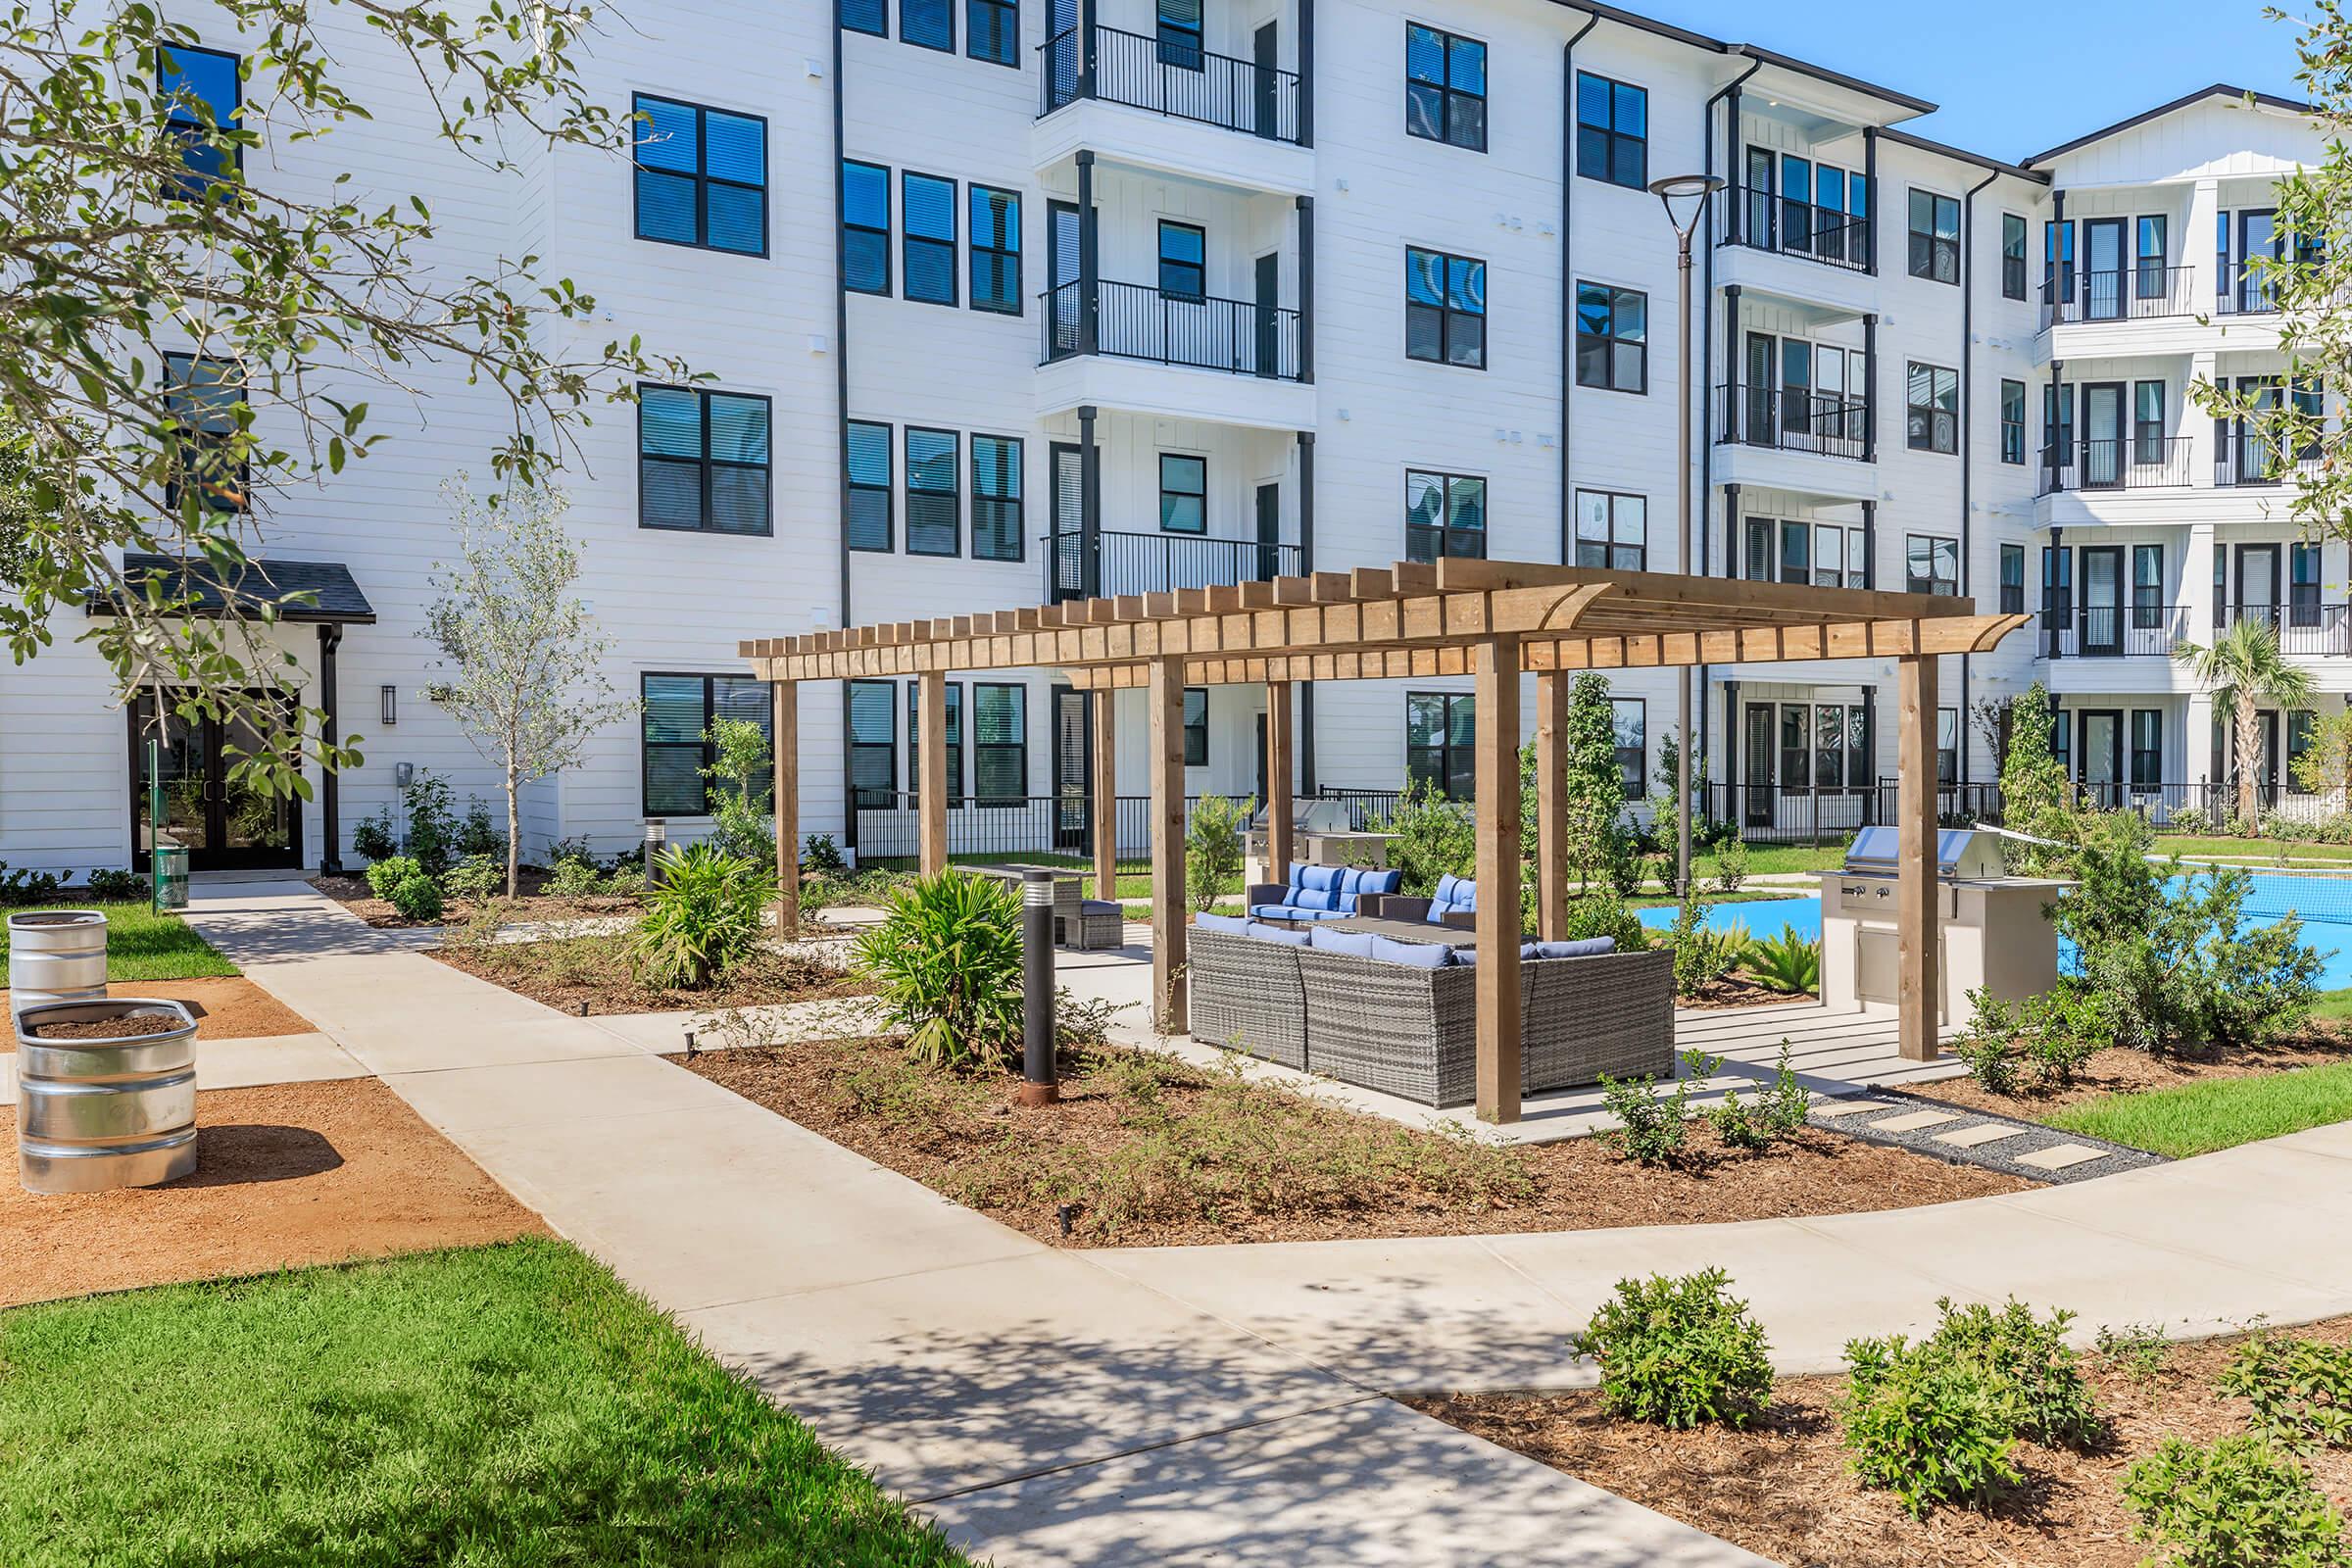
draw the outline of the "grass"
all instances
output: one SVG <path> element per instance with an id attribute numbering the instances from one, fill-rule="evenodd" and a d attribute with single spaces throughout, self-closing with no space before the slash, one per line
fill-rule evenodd
<path id="1" fill-rule="evenodd" d="M 2110 1096 L 2068 1107 L 2045 1118 L 2050 1125 L 2175 1157 L 2186 1157 L 2352 1118 L 2352 1063 L 2338 1063 L 2271 1074 L 2201 1081 L 2174 1088 Z"/>
<path id="2" fill-rule="evenodd" d="M 114 981 L 146 981 L 236 976 L 240 971 L 174 913 L 154 911 L 145 900 L 50 905 L 40 907 L 97 909 L 108 917 L 109 978 Z M 0 926 L 0 957 L 5 956 L 8 944 L 4 926 Z"/>
<path id="3" fill-rule="evenodd" d="M 2282 854 L 2293 859 L 2352 862 L 2352 845 L 2328 844 L 2268 837 L 2254 838 L 2221 837 L 2165 834 L 2158 837 L 2154 848 L 2159 852 L 2177 853 L 2184 857 L 2205 857 L 2255 864 L 2274 863 Z"/>
<path id="4" fill-rule="evenodd" d="M 1750 875 L 1828 871 L 1843 866 L 1845 852 L 1843 835 L 1838 835 L 1836 841 L 1817 848 L 1809 845 L 1752 843 L 1748 845 L 1747 870 Z M 1718 862 L 1713 854 L 1693 852 L 1693 875 L 1711 878 L 1718 871 Z"/>
<path id="5" fill-rule="evenodd" d="M 0 1313 L 0 1540 L 12 1568 L 195 1568 L 195 1564 L 496 1565 L 953 1565 L 968 1561 L 883 1494 L 867 1476 L 822 1448 L 802 1423 L 727 1373 L 593 1261 L 565 1244 L 536 1240 L 386 1261 L 98 1297 Z"/>
<path id="6" fill-rule="evenodd" d="M 2352 989 L 2346 989 L 2320 993 L 2310 1016 L 2315 1019 L 2339 1021 L 2352 1020 Z"/>

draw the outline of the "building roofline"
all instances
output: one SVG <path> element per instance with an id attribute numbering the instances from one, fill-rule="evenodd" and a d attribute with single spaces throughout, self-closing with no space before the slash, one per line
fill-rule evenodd
<path id="1" fill-rule="evenodd" d="M 2250 101 L 2260 107 L 2297 113 L 2318 114 L 2318 107 L 2306 102 L 2218 82 L 2022 160 L 2029 167 L 2069 154 L 2088 145 L 2212 98 L 2223 97 L 2238 101 Z"/>
<path id="2" fill-rule="evenodd" d="M 1724 55 L 1742 57 L 1801 74 L 1827 83 L 1865 94 L 1920 115 L 1936 112 L 1937 104 L 1751 44 L 1730 42 L 1593 0 L 1554 0 L 1554 4 L 1641 31 Z"/>
<path id="3" fill-rule="evenodd" d="M 1881 139 L 1952 159 L 2037 184 L 2048 185 L 2052 180 L 2047 172 L 1993 158 L 1892 127 L 1882 127 L 1879 132 Z"/>

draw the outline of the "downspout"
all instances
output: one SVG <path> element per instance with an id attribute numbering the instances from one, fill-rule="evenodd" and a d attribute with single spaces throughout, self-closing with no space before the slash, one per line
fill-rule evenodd
<path id="1" fill-rule="evenodd" d="M 832 79 L 832 125 L 836 248 L 836 321 L 835 344 L 837 408 L 838 515 L 839 522 L 838 578 L 841 627 L 847 628 L 855 624 L 852 614 L 852 559 L 850 539 L 851 495 L 847 442 L 849 421 L 848 313 L 846 282 L 846 226 L 841 166 L 846 153 L 843 28 L 833 27 Z M 858 845 L 851 733 L 851 685 L 846 679 L 840 683 L 841 733 L 843 738 L 844 846 L 854 853 Z"/>
<path id="2" fill-rule="evenodd" d="M 1712 458 L 1713 440 L 1711 378 L 1704 366 L 1712 336 L 1713 270 L 1716 203 L 1710 199 L 1702 214 L 1701 241 L 1704 247 L 1700 314 L 1696 329 L 1698 354 L 1693 357 L 1699 372 L 1699 495 L 1696 516 L 1698 575 L 1709 575 L 1712 533 Z M 1728 99 L 1731 107 L 1727 119 L 1727 163 L 1736 173 L 1737 119 L 1740 87 L 1763 68 L 1764 61 L 1757 59 L 1741 74 L 1708 99 L 1702 110 L 1702 172 L 1712 177 L 1714 166 L 1712 121 L 1715 104 Z M 1702 662 L 1693 675 L 1700 698 L 1694 727 L 1703 733 L 1709 667 Z M 1693 748 L 1691 736 L 1677 737 L 1696 764 L 1703 752 Z M 1678 484 L 1689 486 L 1691 476 L 1686 471 L 1678 473 Z M 1691 574 L 1690 562 L 1678 563 L 1683 574 Z M 1727 709 L 1726 729 L 1737 719 Z M 1688 400 L 1691 389 L 1683 387 L 1680 394 Z M 1727 362 L 1727 380 L 1732 371 L 1732 362 Z M 1734 554 L 1727 541 L 1727 556 Z M 1703 783 L 1695 786 L 1703 796 Z"/>
<path id="3" fill-rule="evenodd" d="M 1974 264 L 1973 198 L 1998 178 L 1996 171 L 1963 194 L 1960 282 L 1962 293 L 1961 420 L 1959 442 L 1963 462 L 1960 491 L 1960 597 L 1972 597 L 1972 476 L 1974 456 L 1972 438 L 1975 392 L 1973 380 L 1973 290 Z M 1955 786 L 1964 786 L 1968 778 L 1970 746 L 1971 658 L 1965 652 L 1961 657 L 1960 698 L 1957 715 Z M 1964 799 L 1955 803 L 1957 808 L 1965 810 Z"/>
<path id="4" fill-rule="evenodd" d="M 1560 358 L 1559 514 L 1559 560 L 1564 565 L 1573 563 L 1573 478 L 1571 466 L 1571 405 L 1574 381 L 1574 334 L 1573 196 L 1575 185 L 1576 116 L 1574 47 L 1598 24 L 1599 17 L 1593 14 L 1563 47 L 1560 311 L 1559 316 Z"/>

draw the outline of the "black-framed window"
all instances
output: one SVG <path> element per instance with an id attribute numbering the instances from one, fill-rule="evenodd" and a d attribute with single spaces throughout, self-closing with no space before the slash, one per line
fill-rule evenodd
<path id="1" fill-rule="evenodd" d="M 2041 595 L 2040 612 L 2049 625 L 2061 628 L 2071 626 L 2073 614 L 2073 549 L 2065 546 L 2043 546 L 2041 552 Z"/>
<path id="2" fill-rule="evenodd" d="M 2075 224 L 2068 220 L 2044 220 L 2045 304 L 2053 293 L 2057 302 L 2070 303 L 2075 299 Z"/>
<path id="3" fill-rule="evenodd" d="M 1999 549 L 1999 612 L 2007 614 L 2023 613 L 2025 610 L 2025 579 L 2026 550 L 2024 545 L 2005 543 Z"/>
<path id="4" fill-rule="evenodd" d="M 1628 800 L 1641 800 L 1646 796 L 1646 720 L 1644 700 L 1612 698 L 1610 702 L 1615 757 L 1621 770 L 1622 791 Z"/>
<path id="5" fill-rule="evenodd" d="M 838 0 L 837 15 L 839 25 L 846 29 L 887 38 L 887 0 Z"/>
<path id="6" fill-rule="evenodd" d="M 842 247 L 842 286 L 849 291 L 887 296 L 892 293 L 892 263 L 890 249 L 892 201 L 889 170 L 882 166 L 846 159 L 841 165 Z"/>
<path id="7" fill-rule="evenodd" d="M 2266 770 L 2275 774 L 2283 770 L 2288 793 L 2309 793 L 2298 781 L 2295 764 L 2312 747 L 2316 729 L 2316 714 L 2310 710 L 2294 710 L 2284 713 L 2284 767 Z"/>
<path id="8" fill-rule="evenodd" d="M 947 803 L 950 809 L 960 808 L 965 796 L 963 772 L 964 749 L 962 714 L 962 684 L 948 680 L 944 685 L 946 746 Z M 922 775 L 920 741 L 921 682 L 919 678 L 906 682 L 906 794 L 910 803 L 919 800 Z"/>
<path id="9" fill-rule="evenodd" d="M 1645 495 L 1580 489 L 1575 494 L 1575 565 L 1636 571 L 1646 569 L 1646 499 Z"/>
<path id="10" fill-rule="evenodd" d="M 1197 302 L 1205 298 L 1205 231 L 1200 225 L 1162 219 L 1157 223 L 1157 287 L 1162 299 Z"/>
<path id="11" fill-rule="evenodd" d="M 1161 66 L 1198 72 L 1205 70 L 1201 0 L 1156 0 L 1155 13 L 1156 59 Z"/>
<path id="12" fill-rule="evenodd" d="M 1481 152 L 1487 150 L 1487 47 L 1483 42 L 1416 23 L 1406 23 L 1405 126 L 1409 135 Z"/>
<path id="13" fill-rule="evenodd" d="M 1647 296 L 1642 291 L 1580 281 L 1577 290 L 1576 340 L 1576 383 L 1583 386 L 1641 394 L 1646 392 L 1647 344 L 1646 339 Z"/>
<path id="14" fill-rule="evenodd" d="M 2070 779 L 2074 778 L 2072 735 L 2075 715 L 2073 710 L 2063 709 L 2056 701 L 2050 705 L 2052 727 L 2050 746 L 2051 756 L 2060 775 Z"/>
<path id="15" fill-rule="evenodd" d="M 1959 547 L 1956 537 L 1911 534 L 1906 539 L 1906 588 L 1907 592 L 1956 596 L 1959 590 Z"/>
<path id="16" fill-rule="evenodd" d="M 1579 175 L 1638 190 L 1646 188 L 1646 122 L 1647 96 L 1645 88 L 1580 71 L 1577 76 L 1577 167 Z"/>
<path id="17" fill-rule="evenodd" d="M 2217 629 L 2225 628 L 2229 621 L 2227 583 L 2228 543 L 2217 541 L 2213 548 L 2212 592 L 2211 596 L 2212 610 L 2211 624 Z"/>
<path id="18" fill-rule="evenodd" d="M 2002 463 L 2023 466 L 2027 460 L 2027 389 L 2022 381 L 2003 379 L 2000 384 L 2000 454 Z"/>
<path id="19" fill-rule="evenodd" d="M 766 120 L 761 117 L 638 94 L 632 104 L 640 120 L 635 150 L 634 198 L 636 234 L 640 239 L 760 257 L 767 255 Z"/>
<path id="20" fill-rule="evenodd" d="M 1159 455 L 1159 527 L 1165 533 L 1205 534 L 1205 458 L 1200 456 L 1165 453 Z"/>
<path id="21" fill-rule="evenodd" d="M 957 183 L 952 179 L 903 170 L 901 181 L 902 217 L 903 295 L 906 300 L 954 307 L 958 303 L 956 272 Z"/>
<path id="22" fill-rule="evenodd" d="M 1958 781 L 1958 753 L 1960 734 L 1960 716 L 1958 708 L 1939 708 L 1936 711 L 1936 779 L 1939 786 L 1950 786 Z"/>
<path id="23" fill-rule="evenodd" d="M 910 555 L 953 557 L 961 553 L 959 464 L 959 436 L 956 431 L 908 425 L 904 431 L 906 475 L 906 552 Z"/>
<path id="24" fill-rule="evenodd" d="M 1018 562 L 1024 559 L 1023 519 L 1024 508 L 1024 442 L 1018 438 L 974 433 L 970 438 L 973 506 L 972 556 L 979 560 Z"/>
<path id="25" fill-rule="evenodd" d="M 1019 70 L 1019 13 L 1017 0 L 967 0 L 966 21 L 966 52 L 972 58 Z"/>
<path id="26" fill-rule="evenodd" d="M 1182 733 L 1184 765 L 1190 767 L 1206 767 L 1209 762 L 1208 715 L 1208 693 L 1206 688 L 1188 687 L 1183 692 Z"/>
<path id="27" fill-rule="evenodd" d="M 174 471 L 166 488 L 167 505 L 176 512 L 183 493 L 192 487 L 205 511 L 226 513 L 244 512 L 249 504 L 250 465 L 241 459 L 232 464 L 227 456 L 239 425 L 238 407 L 246 399 L 242 369 L 238 363 L 178 353 L 164 354 L 163 404 L 178 431 Z"/>
<path id="28" fill-rule="evenodd" d="M 2169 261 L 2169 222 L 2165 215 L 2140 216 L 2135 221 L 2135 277 L 2134 296 L 2140 299 L 2162 299 L 2167 291 L 2166 273 Z"/>
<path id="29" fill-rule="evenodd" d="M 172 44 L 159 49 L 158 93 L 167 103 L 165 122 L 179 145 L 183 173 L 166 180 L 163 199 L 203 200 L 215 187 L 230 183 L 242 166 L 242 147 L 220 145 L 216 135 L 241 129 L 240 58 L 237 54 L 183 44 Z"/>
<path id="30" fill-rule="evenodd" d="M 1954 285 L 1959 282 L 1960 205 L 1957 199 L 1913 187 L 1909 193 L 1909 275 Z"/>
<path id="31" fill-rule="evenodd" d="M 1468 694 L 1411 693 L 1406 694 L 1405 734 L 1406 775 L 1409 783 L 1427 785 L 1448 799 L 1469 801 L 1475 792 L 1474 742 L 1475 734 L 1474 698 Z"/>
<path id="32" fill-rule="evenodd" d="M 2049 464 L 2058 465 L 2073 463 L 2075 388 L 2071 385 L 2052 386 L 2045 384 L 2043 388 L 2043 421 L 2045 454 Z"/>
<path id="33" fill-rule="evenodd" d="M 2296 627 L 2316 627 L 2322 624 L 2322 546 L 2312 543 L 2295 543 L 2290 547 L 2289 603 L 2290 624 Z"/>
<path id="34" fill-rule="evenodd" d="M 1406 559 L 1417 562 L 1431 562 L 1447 557 L 1482 559 L 1487 555 L 1487 480 L 1482 477 L 1409 468 L 1405 475 Z"/>
<path id="35" fill-rule="evenodd" d="M 897 785 L 897 683 L 889 680 L 853 680 L 848 683 L 849 766 L 853 808 L 886 808 L 895 805 Z"/>
<path id="36" fill-rule="evenodd" d="M 975 797 L 980 806 L 1019 805 L 1026 799 L 1027 756 L 1025 713 L 1026 687 L 1018 684 L 975 683 L 973 687 L 973 743 Z"/>
<path id="37" fill-rule="evenodd" d="M 2003 298 L 2022 302 L 2028 298 L 2028 220 L 2019 215 L 2003 213 L 2001 222 L 2001 285 Z"/>
<path id="38" fill-rule="evenodd" d="M 2130 760 L 2130 783 L 2134 790 L 2152 790 L 2160 788 L 2163 782 L 2163 712 L 2158 710 L 2132 710 L 2131 716 Z"/>
<path id="39" fill-rule="evenodd" d="M 1406 351 L 1408 359 L 1466 368 L 1486 367 L 1486 264 L 1480 260 L 1408 246 L 1405 259 L 1406 306 Z"/>
<path id="40" fill-rule="evenodd" d="M 968 188 L 970 220 L 969 265 L 971 309 L 1018 316 L 1023 314 L 1021 249 L 1021 200 L 1018 192 L 972 183 Z"/>
<path id="41" fill-rule="evenodd" d="M 771 402 L 767 396 L 641 383 L 638 389 L 640 527 L 737 534 L 766 534 L 772 531 L 770 450 Z"/>
<path id="42" fill-rule="evenodd" d="M 703 771 L 716 765 L 716 747 L 705 737 L 718 718 L 747 720 L 772 741 L 772 703 L 767 683 L 749 676 L 663 672 L 641 672 L 641 813 L 649 818 L 710 815 L 713 782 Z"/>
<path id="43" fill-rule="evenodd" d="M 885 422 L 852 420 L 847 424 L 845 461 L 848 491 L 847 534 L 851 550 L 888 552 L 894 548 L 893 503 L 894 428 Z"/>
<path id="44" fill-rule="evenodd" d="M 2168 426 L 2166 383 L 2158 378 L 2134 382 L 2132 462 L 2144 466 L 2161 465 L 2164 461 Z"/>
<path id="45" fill-rule="evenodd" d="M 956 24 L 954 0 L 899 0 L 901 40 L 920 47 L 952 53 L 956 50 Z"/>
<path id="46" fill-rule="evenodd" d="M 1956 455 L 1959 409 L 1959 387 L 1957 370 L 1910 361 L 1906 374 L 1906 439 L 1909 449 Z"/>
<path id="47" fill-rule="evenodd" d="M 2162 625 L 2164 583 L 2163 549 L 2162 544 L 2141 544 L 2132 546 L 2132 622 L 2134 629 L 2153 630 Z"/>

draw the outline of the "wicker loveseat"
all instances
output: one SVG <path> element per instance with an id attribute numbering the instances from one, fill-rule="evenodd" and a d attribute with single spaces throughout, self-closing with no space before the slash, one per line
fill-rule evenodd
<path id="1" fill-rule="evenodd" d="M 1472 951 L 1367 937 L 1368 953 L 1333 930 L 1305 932 L 1214 917 L 1196 926 L 1188 949 L 1190 1015 L 1195 1038 L 1441 1108 L 1466 1104 L 1475 1100 L 1476 978 Z M 1663 951 L 1548 957 L 1531 943 L 1521 964 L 1523 1093 L 1536 1094 L 1616 1077 L 1671 1074 L 1673 1064 L 1673 957 Z"/>
<path id="2" fill-rule="evenodd" d="M 1364 913 L 1385 919 L 1419 922 L 1465 931 L 1475 927 L 1476 904 L 1476 882 L 1448 874 L 1442 877 L 1432 898 L 1392 894 L 1364 901 Z"/>

